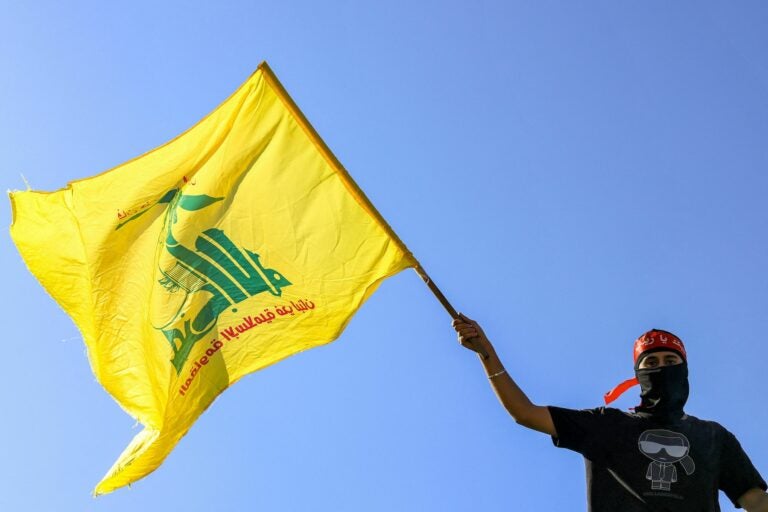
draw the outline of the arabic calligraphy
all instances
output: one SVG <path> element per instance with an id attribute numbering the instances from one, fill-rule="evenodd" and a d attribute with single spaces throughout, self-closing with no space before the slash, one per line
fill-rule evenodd
<path id="1" fill-rule="evenodd" d="M 119 229 L 130 221 L 134 220 L 148 211 L 153 207 L 159 204 L 165 204 L 171 202 L 180 190 L 178 189 L 172 189 L 164 194 L 161 198 L 154 202 L 148 200 L 136 207 L 125 209 L 117 209 L 117 219 L 120 221 L 115 229 Z M 196 185 L 196 181 L 185 176 L 182 176 L 183 185 Z M 188 198 L 197 196 L 186 195 L 187 199 Z"/>
<path id="2" fill-rule="evenodd" d="M 263 324 L 270 324 L 282 318 L 294 316 L 298 313 L 303 314 L 315 309 L 315 303 L 308 299 L 303 299 L 296 301 L 292 301 L 288 304 L 282 304 L 267 308 L 257 315 L 246 315 L 241 318 L 241 322 L 223 329 L 218 333 L 219 337 L 211 340 L 204 354 L 195 360 L 188 373 L 188 377 L 178 390 L 179 395 L 184 396 L 194 381 L 197 375 L 227 343 L 238 341 L 242 334 Z"/>
<path id="3" fill-rule="evenodd" d="M 118 230 L 126 224 L 136 219 L 149 211 L 156 205 L 170 203 L 172 199 L 176 196 L 178 189 L 172 189 L 164 194 L 161 198 L 154 202 L 150 201 L 146 201 L 136 207 L 127 209 L 117 209 L 117 217 L 119 222 L 115 229 Z"/>
<path id="4" fill-rule="evenodd" d="M 307 299 L 302 299 L 296 302 L 292 301 L 287 305 L 273 306 L 274 312 L 267 308 L 260 314 L 256 316 L 248 315 L 243 318 L 240 324 L 223 329 L 219 334 L 228 341 L 239 338 L 240 335 L 257 326 L 263 324 L 270 324 L 279 316 L 295 316 L 296 312 L 303 313 L 315 308 L 315 304 L 311 301 Z"/>
<path id="5" fill-rule="evenodd" d="M 122 220 L 127 217 L 135 215 L 138 212 L 150 206 L 152 206 L 152 202 L 146 201 L 148 202 L 143 203 L 139 206 L 125 210 L 123 209 L 117 209 L 117 216 L 118 220 Z"/>

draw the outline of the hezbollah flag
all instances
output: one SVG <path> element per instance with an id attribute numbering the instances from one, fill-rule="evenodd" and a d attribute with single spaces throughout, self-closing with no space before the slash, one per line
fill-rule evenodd
<path id="1" fill-rule="evenodd" d="M 157 468 L 198 417 L 220 393 L 243 376 L 303 350 L 331 342 L 338 337 L 356 310 L 385 278 L 417 263 L 383 220 L 296 107 L 265 62 L 230 98 L 188 131 L 163 146 L 97 176 L 69 183 L 67 187 L 51 193 L 32 191 L 10 193 L 14 216 L 10 232 L 29 269 L 74 321 L 82 334 L 95 377 L 123 408 L 144 426 L 95 488 L 95 494 L 107 493 L 141 478 Z"/>

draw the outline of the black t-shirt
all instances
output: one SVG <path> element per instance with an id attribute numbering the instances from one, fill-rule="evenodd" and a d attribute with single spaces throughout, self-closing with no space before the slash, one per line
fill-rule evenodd
<path id="1" fill-rule="evenodd" d="M 766 490 L 766 484 L 741 447 L 735 436 L 717 423 L 686 415 L 679 419 L 662 422 L 639 413 L 628 413 L 612 408 L 577 410 L 548 407 L 558 436 L 552 438 L 556 446 L 573 450 L 582 454 L 586 463 L 588 506 L 589 512 L 710 512 L 719 511 L 718 489 L 723 491 L 738 508 L 736 500 L 749 490 L 756 487 Z"/>

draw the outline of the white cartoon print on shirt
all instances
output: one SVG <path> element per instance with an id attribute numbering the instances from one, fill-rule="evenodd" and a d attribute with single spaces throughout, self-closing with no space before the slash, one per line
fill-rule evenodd
<path id="1" fill-rule="evenodd" d="M 689 455 L 690 444 L 685 435 L 679 433 L 661 429 L 646 430 L 639 436 L 638 445 L 641 453 L 652 460 L 646 473 L 646 479 L 651 481 L 652 490 L 671 491 L 671 484 L 678 481 L 675 463 L 679 463 L 687 475 L 693 474 L 695 470 L 695 463 Z"/>

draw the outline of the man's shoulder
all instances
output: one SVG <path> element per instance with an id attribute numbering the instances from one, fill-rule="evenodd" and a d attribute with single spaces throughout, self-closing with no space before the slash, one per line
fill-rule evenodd
<path id="1" fill-rule="evenodd" d="M 640 419 L 640 417 L 632 411 L 627 411 L 616 408 L 602 406 L 594 409 L 596 413 L 607 418 L 622 420 L 634 421 Z"/>
<path id="2" fill-rule="evenodd" d="M 566 414 L 592 417 L 603 420 L 621 422 L 621 421 L 634 422 L 642 420 L 642 417 L 630 411 L 625 411 L 615 408 L 603 406 L 591 408 L 581 409 L 566 408 L 557 406 L 549 406 L 550 411 L 556 414 Z"/>
<path id="3" fill-rule="evenodd" d="M 549 406 L 550 410 L 554 409 L 567 413 L 571 413 L 596 417 L 620 421 L 641 422 L 647 420 L 653 420 L 650 416 L 630 410 L 625 410 L 604 406 L 580 409 L 555 406 Z M 704 428 L 729 433 L 725 427 L 716 421 L 703 419 L 689 414 L 685 414 L 678 421 L 691 426 Z"/>
<path id="4" fill-rule="evenodd" d="M 722 425 L 716 421 L 703 419 L 697 417 L 686 413 L 681 420 L 682 423 L 691 426 L 695 428 L 708 430 L 723 435 L 734 435 Z"/>
<path id="5" fill-rule="evenodd" d="M 630 410 L 625 410 L 609 407 L 602 406 L 589 409 L 578 410 L 580 413 L 589 415 L 609 423 L 632 425 L 640 425 L 657 424 L 660 428 L 664 428 L 655 420 L 647 415 Z M 686 413 L 680 420 L 669 422 L 669 427 L 684 425 L 689 429 L 701 432 L 707 432 L 722 439 L 722 437 L 732 435 L 725 427 L 716 421 L 703 419 Z"/>
<path id="6" fill-rule="evenodd" d="M 686 413 L 683 417 L 683 421 L 687 421 L 696 423 L 707 424 L 715 426 L 722 428 L 722 427 L 718 422 L 711 420 L 703 419 L 693 415 Z"/>

